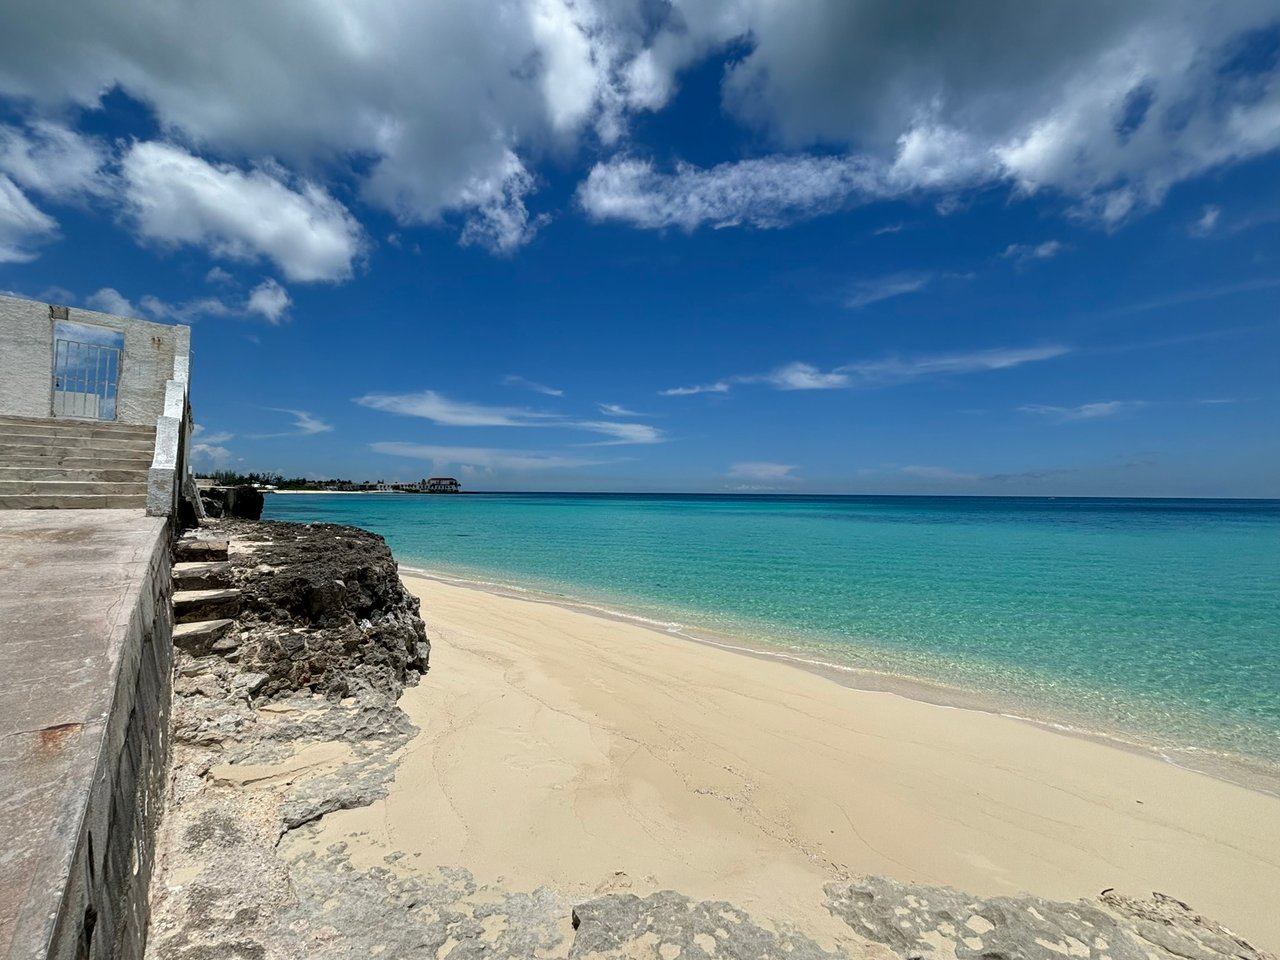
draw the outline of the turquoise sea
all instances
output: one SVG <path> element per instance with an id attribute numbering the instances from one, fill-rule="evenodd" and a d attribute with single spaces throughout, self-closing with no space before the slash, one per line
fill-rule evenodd
<path id="1" fill-rule="evenodd" d="M 654 620 L 675 631 L 734 638 L 833 664 L 972 691 L 997 710 L 1115 736 L 1158 749 L 1175 762 L 1234 760 L 1280 772 L 1280 501 L 667 495 L 487 494 L 450 496 L 380 495 L 284 495 L 268 497 L 264 518 L 356 524 L 385 536 L 402 565 L 514 586 Z"/>

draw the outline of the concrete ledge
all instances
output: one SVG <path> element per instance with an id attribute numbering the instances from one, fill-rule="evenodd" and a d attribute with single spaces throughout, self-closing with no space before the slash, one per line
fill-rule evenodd
<path id="1" fill-rule="evenodd" d="M 172 628 L 168 522 L 131 511 L 24 512 L 0 515 L 0 956 L 12 958 L 141 958 L 145 938 L 153 834 L 163 795 L 171 686 Z"/>

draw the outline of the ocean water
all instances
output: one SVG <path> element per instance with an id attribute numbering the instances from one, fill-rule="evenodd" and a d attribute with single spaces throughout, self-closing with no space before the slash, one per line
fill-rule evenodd
<path id="1" fill-rule="evenodd" d="M 440 496 L 386 495 L 271 495 L 264 518 L 356 524 L 385 536 L 402 565 L 510 585 L 657 620 L 673 630 L 736 638 L 851 670 L 908 678 L 971 692 L 1006 712 L 1115 736 L 1157 749 L 1175 761 L 1206 757 L 1241 760 L 1280 772 L 1280 501 L 495 494 Z"/>

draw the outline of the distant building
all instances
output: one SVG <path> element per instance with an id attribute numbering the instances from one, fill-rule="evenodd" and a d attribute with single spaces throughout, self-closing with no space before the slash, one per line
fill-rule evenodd
<path id="1" fill-rule="evenodd" d="M 459 481 L 453 478 L 445 477 L 433 477 L 425 481 L 425 489 L 427 493 L 459 493 L 461 488 Z"/>

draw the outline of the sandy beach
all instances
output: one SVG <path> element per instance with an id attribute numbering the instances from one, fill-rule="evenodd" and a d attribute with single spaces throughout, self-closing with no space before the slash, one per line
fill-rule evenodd
<path id="1" fill-rule="evenodd" d="M 429 579 L 405 577 L 406 586 L 419 597 L 433 647 L 431 673 L 400 702 L 422 732 L 402 751 L 389 797 L 369 807 L 330 814 L 311 833 L 290 835 L 293 853 L 346 841 L 356 867 L 379 865 L 397 851 L 402 869 L 464 864 L 481 880 L 529 890 L 546 885 L 568 896 L 672 888 L 695 898 L 730 900 L 773 924 L 794 923 L 831 944 L 849 934 L 822 908 L 822 883 L 861 873 L 950 885 L 981 895 L 1032 893 L 1055 899 L 1091 898 L 1109 886 L 1143 897 L 1156 889 L 1188 902 L 1263 947 L 1280 947 L 1280 800 L 1135 753 L 987 713 L 922 703 L 893 694 L 852 689 L 809 672 L 572 609 Z"/>

